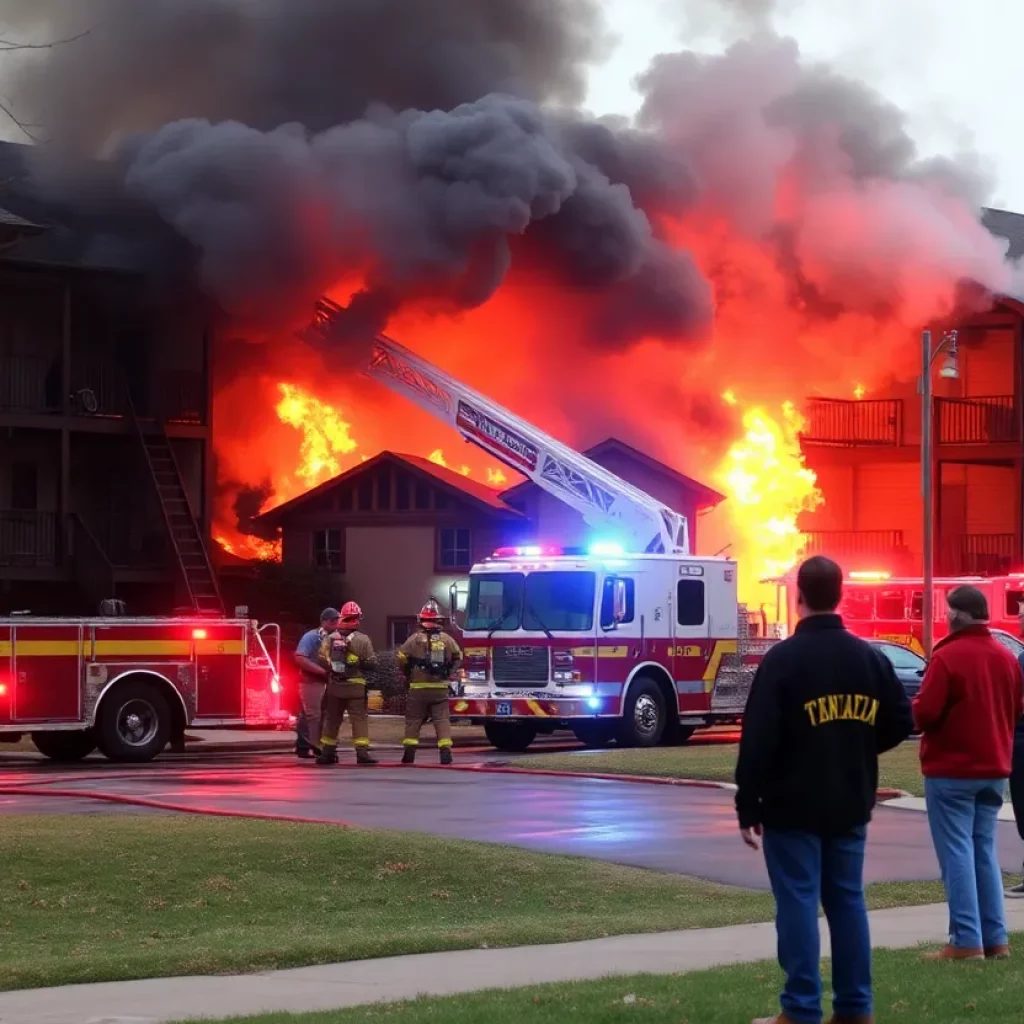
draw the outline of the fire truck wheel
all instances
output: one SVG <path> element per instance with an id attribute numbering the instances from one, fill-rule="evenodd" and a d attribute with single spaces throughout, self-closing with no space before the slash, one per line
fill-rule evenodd
<path id="1" fill-rule="evenodd" d="M 78 731 L 34 732 L 31 737 L 38 751 L 46 757 L 57 762 L 70 763 L 82 760 L 95 750 L 97 745 L 94 733 L 91 729 Z"/>
<path id="2" fill-rule="evenodd" d="M 572 730 L 578 741 L 590 748 L 599 748 L 607 746 L 615 737 L 615 721 L 594 720 L 577 722 L 573 725 Z"/>
<path id="3" fill-rule="evenodd" d="M 666 717 L 665 700 L 656 682 L 647 678 L 642 678 L 635 681 L 629 690 L 622 719 L 620 720 L 618 740 L 622 745 L 633 747 L 654 747 L 660 742 L 666 726 Z"/>
<path id="4" fill-rule="evenodd" d="M 171 716 L 167 701 L 156 686 L 144 680 L 126 680 L 116 686 L 104 697 L 97 716 L 98 746 L 108 759 L 118 762 L 146 762 L 151 760 L 166 747 L 171 731 Z"/>
<path id="5" fill-rule="evenodd" d="M 484 727 L 485 734 L 489 743 L 498 750 L 506 752 L 522 752 L 528 749 L 536 737 L 537 733 L 536 727 L 525 723 L 487 721 Z"/>

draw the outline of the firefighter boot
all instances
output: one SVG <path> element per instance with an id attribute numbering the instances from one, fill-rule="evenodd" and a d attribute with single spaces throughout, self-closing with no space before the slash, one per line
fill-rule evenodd
<path id="1" fill-rule="evenodd" d="M 405 745 L 401 763 L 404 765 L 411 765 L 415 763 L 416 751 L 416 746 L 409 744 Z"/>
<path id="2" fill-rule="evenodd" d="M 361 747 L 356 750 L 356 763 L 359 765 L 374 765 L 378 764 L 378 760 L 372 757 L 368 749 Z"/>
<path id="3" fill-rule="evenodd" d="M 453 765 L 453 760 L 452 751 L 450 746 L 442 746 L 439 751 L 440 765 Z"/>
<path id="4" fill-rule="evenodd" d="M 338 764 L 338 756 L 336 746 L 329 744 L 324 744 L 321 751 L 316 759 L 316 765 L 334 765 Z"/>

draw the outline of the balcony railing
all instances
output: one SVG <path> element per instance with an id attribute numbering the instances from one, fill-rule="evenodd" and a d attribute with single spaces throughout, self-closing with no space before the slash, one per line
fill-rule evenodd
<path id="1" fill-rule="evenodd" d="M 19 355 L 0 355 L 0 410 L 17 412 L 54 413 L 60 412 L 62 385 L 60 360 L 40 355 Z"/>
<path id="2" fill-rule="evenodd" d="M 940 539 L 938 557 L 938 571 L 945 575 L 997 575 L 1015 571 L 1018 567 L 1018 542 L 1015 534 L 969 534 Z"/>
<path id="3" fill-rule="evenodd" d="M 53 567 L 60 563 L 60 547 L 58 527 L 59 518 L 56 513 L 48 512 L 12 510 L 0 510 L 0 567 L 42 568 Z"/>
<path id="4" fill-rule="evenodd" d="M 832 556 L 857 555 L 880 556 L 895 554 L 905 550 L 903 530 L 866 530 L 864 531 L 810 531 L 803 534 L 805 540 L 804 555 L 808 557 L 817 554 Z"/>
<path id="5" fill-rule="evenodd" d="M 902 426 L 903 404 L 900 399 L 872 399 L 852 400 L 821 398 L 809 399 L 805 410 L 806 423 L 800 437 L 807 444 L 843 447 L 868 446 L 899 446 L 902 442 Z"/>
<path id="6" fill-rule="evenodd" d="M 1015 398 L 1011 395 L 967 398 L 935 398 L 937 442 L 941 444 L 989 444 L 1018 442 L 1020 436 Z"/>

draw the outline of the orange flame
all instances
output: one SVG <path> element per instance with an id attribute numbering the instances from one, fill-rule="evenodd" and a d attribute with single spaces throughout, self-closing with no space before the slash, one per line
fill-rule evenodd
<path id="1" fill-rule="evenodd" d="M 855 400 L 862 400 L 866 392 L 866 391 L 863 385 L 858 383 L 854 386 L 853 393 Z"/>
<path id="2" fill-rule="evenodd" d="M 428 460 L 440 466 L 447 468 L 448 464 L 444 456 L 442 449 L 436 449 L 428 456 Z M 467 465 L 463 464 L 458 471 L 461 475 L 468 477 L 471 475 L 471 468 Z"/>
<path id="3" fill-rule="evenodd" d="M 739 586 L 741 597 L 754 607 L 759 600 L 767 603 L 774 600 L 774 591 L 761 585 L 759 580 L 783 574 L 797 562 L 805 543 L 797 524 L 800 513 L 813 511 L 824 501 L 814 472 L 806 467 L 798 436 L 805 422 L 791 402 L 784 402 L 777 417 L 763 407 L 744 407 L 742 414 L 743 435 L 733 443 L 715 474 L 715 479 L 729 499 L 726 510 L 734 526 L 732 552 L 739 562 Z M 725 397 L 726 404 L 738 404 L 733 394 L 731 400 Z"/>
<path id="4" fill-rule="evenodd" d="M 278 387 L 282 397 L 275 410 L 280 421 L 301 431 L 300 462 L 293 472 L 303 483 L 303 489 L 315 486 L 337 475 L 342 470 L 337 456 L 351 454 L 357 447 L 357 442 L 349 435 L 350 425 L 342 419 L 337 410 L 301 387 L 287 383 L 280 383 Z"/>

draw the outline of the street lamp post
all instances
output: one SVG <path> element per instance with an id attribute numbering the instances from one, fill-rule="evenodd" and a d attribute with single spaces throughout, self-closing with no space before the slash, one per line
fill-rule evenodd
<path id="1" fill-rule="evenodd" d="M 921 448 L 921 482 L 923 513 L 923 582 L 922 605 L 922 645 L 925 656 L 929 657 L 932 650 L 934 627 L 934 519 L 932 366 L 939 355 L 946 350 L 946 358 L 940 370 L 940 376 L 945 379 L 955 379 L 959 377 L 957 331 L 947 331 L 933 351 L 931 330 L 922 332 L 922 371 L 919 387 L 922 398 Z"/>

